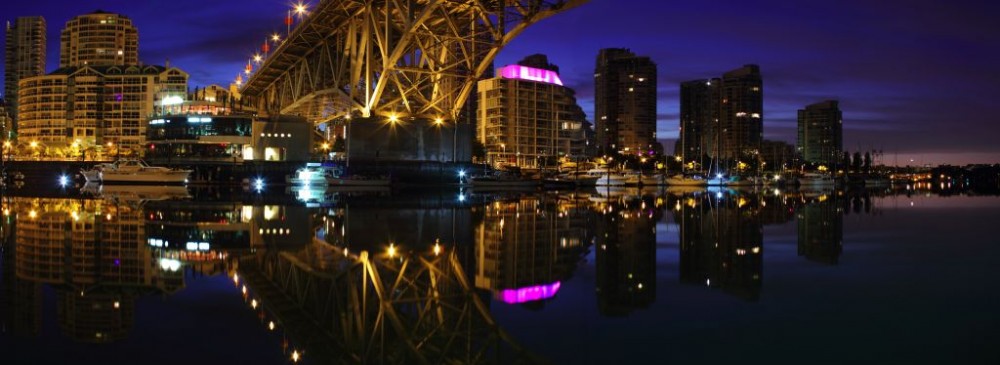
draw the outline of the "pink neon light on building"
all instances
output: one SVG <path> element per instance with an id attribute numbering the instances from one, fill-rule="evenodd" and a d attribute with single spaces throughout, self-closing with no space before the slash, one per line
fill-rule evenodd
<path id="1" fill-rule="evenodd" d="M 557 72 L 548 70 L 540 69 L 518 65 L 509 65 L 498 69 L 499 73 L 503 78 L 510 79 L 515 79 L 539 82 L 553 84 L 562 86 L 563 84 L 559 75 Z"/>
<path id="2" fill-rule="evenodd" d="M 505 289 L 501 291 L 500 296 L 501 300 L 509 304 L 516 304 L 546 299 L 553 297 L 558 291 L 562 283 L 557 281 L 551 284 L 534 286 L 515 289 Z"/>

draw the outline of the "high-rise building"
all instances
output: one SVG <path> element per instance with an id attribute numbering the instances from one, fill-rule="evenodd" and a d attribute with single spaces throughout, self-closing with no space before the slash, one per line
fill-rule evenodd
<path id="1" fill-rule="evenodd" d="M 716 127 L 718 146 L 708 154 L 723 160 L 749 160 L 756 159 L 759 152 L 760 144 L 763 139 L 763 95 L 761 74 L 758 65 L 746 65 L 742 67 L 725 73 L 722 78 L 720 101 L 719 121 Z"/>
<path id="2" fill-rule="evenodd" d="M 486 160 L 495 165 L 508 165 L 527 167 L 555 166 L 560 158 L 584 157 L 585 151 L 585 114 L 577 104 L 574 91 L 562 84 L 557 67 L 550 65 L 544 55 L 534 55 L 521 63 L 546 68 L 531 67 L 520 64 L 506 66 L 497 70 L 497 77 L 480 81 L 478 87 L 480 104 L 477 137 L 487 151 Z"/>
<path id="3" fill-rule="evenodd" d="M 17 114 L 18 81 L 22 78 L 41 75 L 45 73 L 46 51 L 46 23 L 43 17 L 39 16 L 32 17 L 18 17 L 13 23 L 7 22 L 6 29 L 4 99 L 7 104 L 10 117 L 16 120 Z"/>
<path id="4" fill-rule="evenodd" d="M 708 133 L 712 124 L 718 122 L 719 116 L 719 102 L 721 79 L 715 79 L 694 80 L 682 83 L 680 89 L 680 132 L 676 154 L 682 157 L 682 161 L 686 164 L 694 162 L 705 166 L 709 151 L 705 150 L 711 141 L 704 140 L 711 137 Z"/>
<path id="5" fill-rule="evenodd" d="M 797 151 L 806 162 L 817 163 L 835 164 L 839 162 L 843 148 L 842 123 L 842 114 L 837 100 L 829 100 L 809 105 L 798 111 L 798 118 Z"/>
<path id="6" fill-rule="evenodd" d="M 60 68 L 85 66 L 138 65 L 138 33 L 131 20 L 125 16 L 106 12 L 98 10 L 93 13 L 78 16 L 68 21 L 61 34 L 60 55 Z"/>
<path id="7" fill-rule="evenodd" d="M 751 163 L 760 159 L 763 136 L 763 103 L 762 80 L 758 65 L 747 65 L 725 73 L 722 78 L 695 80 L 681 83 L 680 114 L 680 138 L 676 150 L 680 153 L 685 163 L 700 163 L 703 169 L 709 169 L 709 163 L 721 163 L 732 164 L 740 162 Z"/>
<path id="8" fill-rule="evenodd" d="M 648 57 L 637 56 L 627 49 L 611 48 L 601 50 L 598 55 L 595 70 L 595 116 L 597 144 L 599 152 L 603 154 L 660 152 L 662 148 L 656 140 L 657 97 L 656 78 L 656 64 Z"/>
<path id="9" fill-rule="evenodd" d="M 145 140 L 148 119 L 158 108 L 179 97 L 182 101 L 187 91 L 188 74 L 176 68 L 160 66 L 84 66 L 61 68 L 47 75 L 27 78 L 20 81 L 19 110 L 19 139 L 34 142 L 31 150 L 21 152 L 36 155 L 63 157 L 77 157 L 89 150 L 114 151 L 115 155 L 137 154 Z"/>

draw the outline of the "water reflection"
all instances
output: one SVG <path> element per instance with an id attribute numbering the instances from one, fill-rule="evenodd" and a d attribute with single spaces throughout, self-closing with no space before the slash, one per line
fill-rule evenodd
<path id="1" fill-rule="evenodd" d="M 836 265 L 843 250 L 844 214 L 881 214 L 871 198 L 879 192 L 667 189 L 663 191 L 621 191 L 468 195 L 445 190 L 412 194 L 337 194 L 334 200 L 295 202 L 294 198 L 198 191 L 171 194 L 169 200 L 102 190 L 76 198 L 5 197 L 3 207 L 3 326 L 16 336 L 40 337 L 44 311 L 43 286 L 55 291 L 56 316 L 61 333 L 77 341 L 104 343 L 125 340 L 136 322 L 136 301 L 144 296 L 180 293 L 193 277 L 226 275 L 261 323 L 260 330 L 280 334 L 274 349 L 304 362 L 469 363 L 540 362 L 537 345 L 527 349 L 501 327 L 492 315 L 497 306 L 518 306 L 541 313 L 571 282 L 592 287 L 600 316 L 625 317 L 667 298 L 657 298 L 657 223 L 677 224 L 679 281 L 753 302 L 761 298 L 765 247 L 764 226 L 797 222 L 798 254 L 810 261 Z M 594 266 L 594 279 L 574 277 L 582 267 Z"/>

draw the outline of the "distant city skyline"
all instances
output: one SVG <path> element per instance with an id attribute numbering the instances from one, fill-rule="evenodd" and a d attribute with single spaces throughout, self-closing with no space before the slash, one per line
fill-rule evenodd
<path id="1" fill-rule="evenodd" d="M 844 115 L 844 150 L 883 150 L 885 164 L 1000 163 L 1000 144 L 993 141 L 1000 132 L 1000 124 L 993 123 L 992 105 L 998 93 L 991 80 L 1000 79 L 999 31 L 990 16 L 1000 12 L 1000 4 L 960 1 L 943 4 L 927 0 L 873 3 L 855 0 L 807 3 L 772 0 L 751 3 L 729 0 L 711 3 L 652 3 L 636 0 L 594 0 L 589 3 L 531 26 L 498 56 L 495 63 L 498 68 L 535 53 L 543 53 L 561 67 L 562 82 L 575 90 L 589 121 L 594 122 L 593 79 L 594 60 L 600 48 L 618 47 L 651 57 L 658 66 L 658 135 L 670 152 L 677 137 L 680 82 L 718 74 L 749 63 L 759 65 L 764 83 L 764 139 L 796 142 L 796 110 L 819 100 L 838 99 Z M 1 5 L 5 23 L 19 16 L 43 16 L 48 24 L 47 73 L 59 65 L 58 34 L 70 18 L 100 9 L 129 16 L 139 32 L 140 59 L 143 63 L 176 66 L 191 74 L 191 87 L 230 83 L 269 34 L 286 32 L 283 19 L 290 5 L 287 1 L 264 0 L 208 3 L 185 0 L 145 6 L 122 0 L 86 2 L 8 2 Z"/>

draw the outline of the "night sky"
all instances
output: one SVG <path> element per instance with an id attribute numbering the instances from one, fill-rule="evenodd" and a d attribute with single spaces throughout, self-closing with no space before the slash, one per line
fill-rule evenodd
<path id="1" fill-rule="evenodd" d="M 885 164 L 1000 163 L 1000 127 L 995 106 L 1000 97 L 1000 28 L 993 18 L 1000 13 L 1000 2 L 973 0 L 796 1 L 762 0 L 669 1 L 653 0 L 593 0 L 588 4 L 533 25 L 499 55 L 496 66 L 512 63 L 529 54 L 544 52 L 562 69 L 562 79 L 576 90 L 589 119 L 593 121 L 593 71 L 596 54 L 600 48 L 623 47 L 651 57 L 658 65 L 659 99 L 659 135 L 670 152 L 678 129 L 679 82 L 716 76 L 747 63 L 759 64 L 764 78 L 765 106 L 765 138 L 795 143 L 795 111 L 810 103 L 839 98 L 843 112 L 846 150 L 883 150 Z M 284 32 L 283 18 L 290 2 L 278 0 L 205 1 L 199 0 L 34 1 L 4 1 L 0 8 L 0 18 L 6 21 L 18 16 L 42 15 L 48 23 L 48 71 L 58 67 L 58 35 L 67 19 L 99 9 L 130 16 L 139 31 L 141 61 L 154 65 L 167 61 L 191 74 L 191 86 L 230 83 L 269 33 Z"/>

